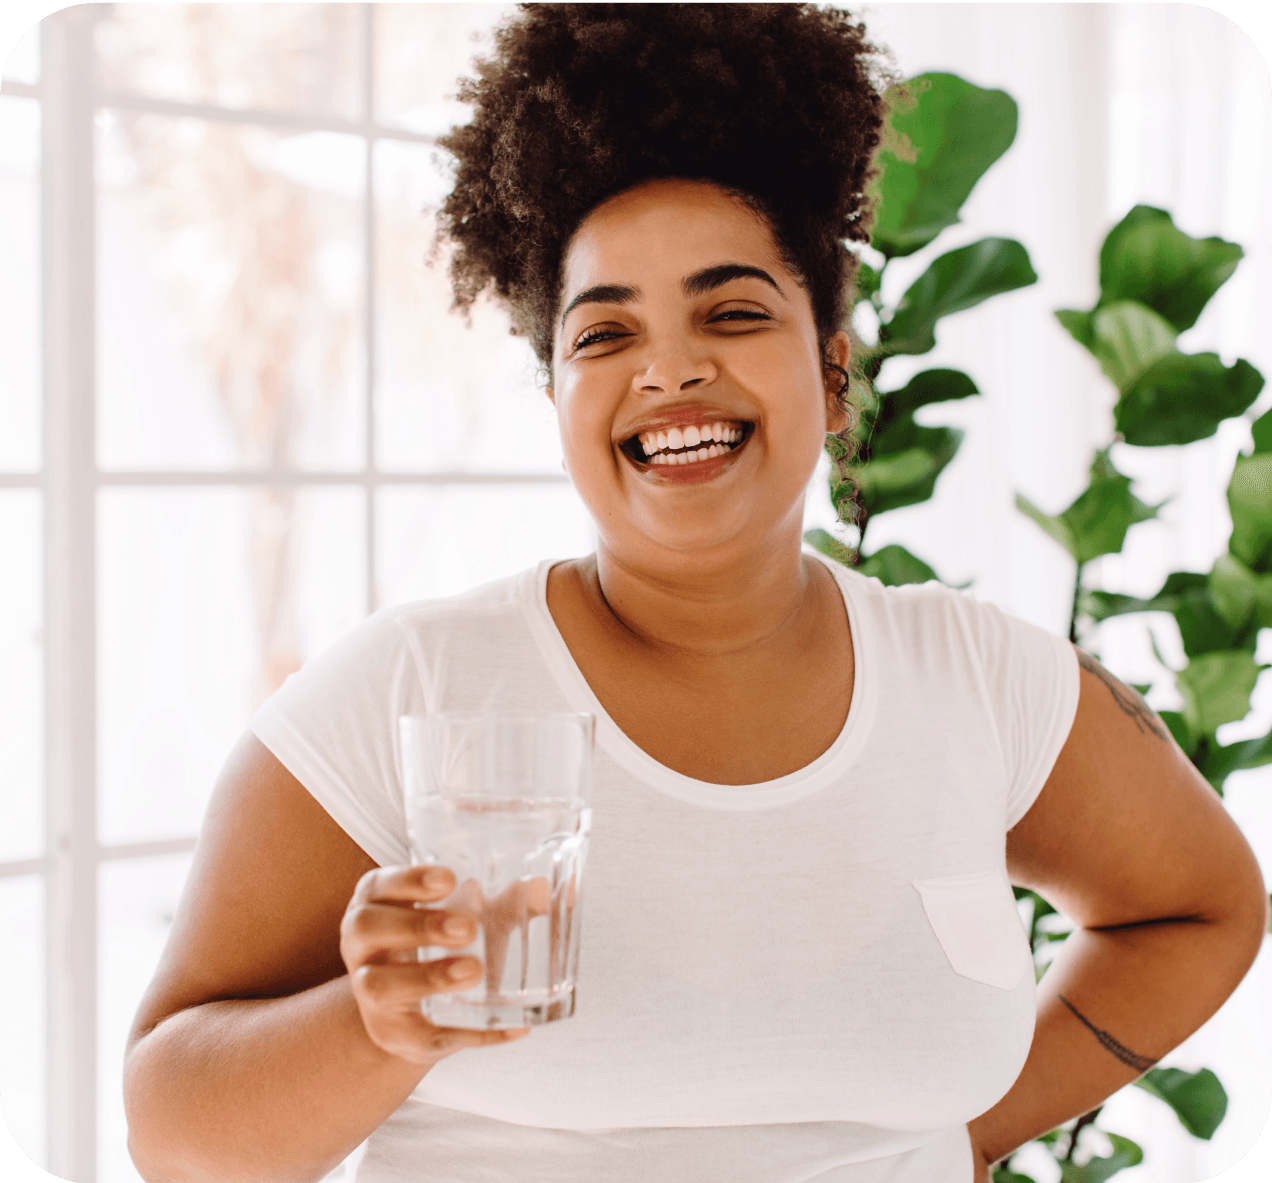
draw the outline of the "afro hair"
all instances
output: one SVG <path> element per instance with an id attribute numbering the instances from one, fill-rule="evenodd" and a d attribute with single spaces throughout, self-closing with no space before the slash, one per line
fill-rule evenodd
<path id="1" fill-rule="evenodd" d="M 455 185 L 439 211 L 439 241 L 452 241 L 451 276 L 457 309 L 465 309 L 488 288 L 511 308 L 515 330 L 529 336 L 539 360 L 550 371 L 563 256 L 578 225 L 600 202 L 650 179 L 670 177 L 708 181 L 740 196 L 767 219 L 783 258 L 807 289 L 821 344 L 845 326 L 854 260 L 843 240 L 867 241 L 870 207 L 866 193 L 885 112 L 876 51 L 848 13 L 807 4 L 554 4 L 521 4 L 521 13 L 496 31 L 493 56 L 475 63 L 477 77 L 461 80 L 459 98 L 475 107 L 473 119 L 438 141 L 455 158 Z"/>

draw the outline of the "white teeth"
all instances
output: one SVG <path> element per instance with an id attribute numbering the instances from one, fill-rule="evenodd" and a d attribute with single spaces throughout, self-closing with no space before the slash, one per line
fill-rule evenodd
<path id="1" fill-rule="evenodd" d="M 728 453 L 744 434 L 744 428 L 721 422 L 641 433 L 637 438 L 647 464 L 684 464 L 712 458 Z"/>

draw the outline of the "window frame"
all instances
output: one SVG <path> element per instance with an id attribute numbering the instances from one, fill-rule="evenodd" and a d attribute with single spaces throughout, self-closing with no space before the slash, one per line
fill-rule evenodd
<path id="1" fill-rule="evenodd" d="M 365 491 L 364 602 L 368 612 L 376 610 L 376 492 L 385 486 L 524 486 L 569 484 L 566 474 L 441 471 L 381 472 L 375 461 L 376 306 L 374 144 L 384 138 L 432 146 L 437 137 L 375 122 L 375 4 L 360 5 L 362 119 L 177 102 L 104 89 L 99 83 L 92 28 L 111 6 L 93 3 L 56 12 L 40 24 L 40 73 L 35 84 L 3 81 L 0 95 L 35 99 L 41 108 L 39 177 L 42 441 L 40 466 L 33 472 L 0 472 L 0 489 L 29 488 L 40 491 L 43 521 L 44 855 L 0 863 L 0 877 L 39 875 L 43 881 L 46 982 L 45 1043 L 46 1169 L 81 1183 L 96 1183 L 99 1172 L 98 1055 L 98 868 L 112 860 L 158 857 L 194 851 L 196 836 L 118 844 L 100 843 L 97 824 L 97 503 L 99 490 L 112 487 L 360 487 Z M 361 470 L 331 471 L 280 468 L 195 471 L 102 471 L 96 459 L 96 251 L 95 116 L 102 109 L 128 110 L 301 132 L 328 131 L 360 137 L 366 145 L 362 230 L 364 307 L 366 449 Z"/>

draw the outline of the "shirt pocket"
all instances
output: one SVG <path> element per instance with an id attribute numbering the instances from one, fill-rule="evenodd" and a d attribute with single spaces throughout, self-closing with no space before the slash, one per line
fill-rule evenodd
<path id="1" fill-rule="evenodd" d="M 963 977 L 1004 990 L 1014 990 L 1032 963 L 1028 942 L 1009 883 L 1000 871 L 991 871 L 912 881 L 919 893 L 929 922 L 954 971 Z"/>

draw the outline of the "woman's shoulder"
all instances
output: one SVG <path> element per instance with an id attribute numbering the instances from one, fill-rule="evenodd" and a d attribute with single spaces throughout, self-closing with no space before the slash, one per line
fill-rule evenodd
<path id="1" fill-rule="evenodd" d="M 937 651 L 958 660 L 994 665 L 1013 654 L 1043 654 L 1049 660 L 1051 651 L 1067 649 L 1062 637 L 966 587 L 954 587 L 935 581 L 890 586 L 873 577 L 823 558 L 835 577 L 858 627 L 869 634 L 872 642 L 892 650 L 892 656 L 901 661 L 908 653 L 925 663 Z"/>

